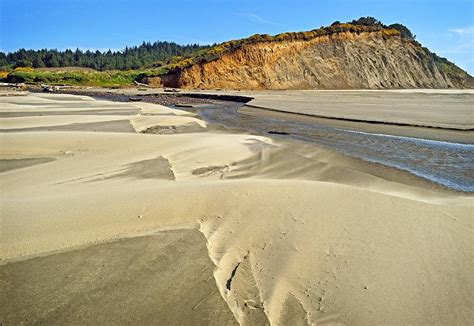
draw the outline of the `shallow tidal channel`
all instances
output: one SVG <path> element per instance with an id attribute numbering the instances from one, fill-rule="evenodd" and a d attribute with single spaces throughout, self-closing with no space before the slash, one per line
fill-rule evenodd
<path id="1" fill-rule="evenodd" d="M 177 106 L 173 104 L 187 97 L 179 96 L 167 103 L 161 103 L 159 97 L 147 96 L 140 96 L 139 100 L 166 105 L 198 114 L 203 120 L 212 125 L 218 125 L 227 129 L 239 130 L 253 134 L 270 136 L 275 138 L 295 140 L 318 145 L 364 161 L 376 163 L 408 172 L 412 174 L 453 190 L 469 193 L 474 193 L 474 144 L 468 144 L 385 134 L 359 131 L 329 126 L 321 123 L 280 118 L 272 116 L 246 114 L 241 110 L 246 104 L 242 102 L 215 100 L 203 101 L 200 96 L 201 103 L 195 103 Z M 138 99 L 124 95 L 110 94 L 93 94 L 94 97 L 115 101 L 134 101 Z"/>
<path id="2" fill-rule="evenodd" d="M 381 164 L 405 171 L 451 189 L 470 193 L 474 192 L 474 144 L 467 144 L 425 139 L 357 131 L 332 127 L 312 122 L 308 123 L 297 121 L 244 114 L 239 111 L 243 104 L 235 102 L 221 102 L 217 104 L 203 105 L 192 109 L 208 123 L 216 124 L 233 129 L 242 129 L 252 133 L 280 138 L 291 139 L 319 145 L 329 149 L 335 150 L 349 156 L 367 161 Z M 185 110 L 190 108 L 180 108 Z"/>

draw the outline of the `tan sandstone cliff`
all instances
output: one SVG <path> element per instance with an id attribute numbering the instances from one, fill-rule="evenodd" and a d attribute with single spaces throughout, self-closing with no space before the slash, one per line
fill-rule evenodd
<path id="1" fill-rule="evenodd" d="M 405 88 L 468 88 L 472 77 L 448 61 L 437 57 L 424 48 L 416 41 L 404 38 L 397 34 L 381 30 L 361 33 L 344 32 L 320 36 L 307 40 L 292 40 L 261 42 L 245 44 L 209 62 L 197 63 L 161 76 L 147 76 L 144 81 L 156 86 L 188 88 L 220 89 L 366 89 Z"/>

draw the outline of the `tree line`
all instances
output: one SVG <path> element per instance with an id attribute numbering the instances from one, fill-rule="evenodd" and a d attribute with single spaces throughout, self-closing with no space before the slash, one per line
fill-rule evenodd
<path id="1" fill-rule="evenodd" d="M 69 49 L 62 51 L 54 49 L 30 50 L 22 49 L 9 53 L 0 52 L 0 67 L 8 67 L 12 68 L 23 67 L 43 68 L 67 67 L 71 66 L 89 68 L 102 71 L 105 70 L 122 70 L 137 69 L 147 67 L 158 67 L 170 61 L 173 57 L 184 56 L 188 55 L 198 50 L 204 49 L 210 47 L 196 44 L 184 45 L 180 45 L 173 42 L 164 42 L 158 41 L 153 43 L 148 42 L 144 42 L 139 46 L 127 47 L 122 51 L 104 51 L 106 52 L 75 49 L 75 51 Z"/>

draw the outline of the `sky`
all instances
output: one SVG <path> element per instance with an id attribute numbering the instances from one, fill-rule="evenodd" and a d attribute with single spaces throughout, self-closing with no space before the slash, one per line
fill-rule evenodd
<path id="1" fill-rule="evenodd" d="M 246 37 L 258 33 L 277 34 L 282 32 L 310 30 L 328 25 L 337 20 L 344 22 L 364 16 L 372 16 L 387 24 L 398 22 L 408 26 L 423 45 L 439 55 L 447 58 L 474 75 L 474 0 L 325 0 L 261 0 L 189 0 L 185 1 L 169 0 L 0 0 L 0 51 L 11 52 L 21 48 L 33 49 L 50 48 L 60 49 L 121 50 L 127 46 L 139 45 L 144 41 L 173 41 L 180 44 L 196 43 L 209 44 Z"/>

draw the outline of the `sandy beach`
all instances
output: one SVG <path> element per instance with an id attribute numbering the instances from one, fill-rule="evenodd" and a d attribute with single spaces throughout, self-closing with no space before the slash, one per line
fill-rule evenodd
<path id="1" fill-rule="evenodd" d="M 371 90 L 361 91 L 342 91 L 288 91 L 281 94 L 261 93 L 250 103 L 254 106 L 280 112 L 296 113 L 311 116 L 361 122 L 386 123 L 401 125 L 441 128 L 459 130 L 474 130 L 474 116 L 471 111 L 474 104 L 474 92 L 470 90 L 394 90 L 375 91 Z"/>
<path id="2" fill-rule="evenodd" d="M 245 106 L 240 109 L 240 113 L 262 117 L 279 118 L 291 121 L 297 121 L 313 123 L 351 130 L 454 142 L 472 144 L 474 136 L 474 89 L 410 89 L 388 90 L 285 90 L 273 91 L 269 90 L 251 91 L 216 90 L 182 90 L 178 93 L 167 93 L 164 89 L 154 88 L 126 88 L 124 89 L 108 89 L 105 93 L 129 96 L 153 96 L 154 94 L 172 96 L 185 96 L 189 94 L 205 97 L 209 95 L 220 97 L 240 97 L 248 100 Z M 104 93 L 103 89 L 92 87 L 78 90 L 82 94 L 97 94 Z"/>
<path id="3" fill-rule="evenodd" d="M 85 96 L 31 93 L 26 96 L 0 96 L 1 175 L 0 324 L 117 324 L 140 323 L 211 325 L 314 325 L 337 324 L 360 325 L 467 325 L 474 319 L 473 253 L 472 249 L 474 204 L 473 195 L 443 189 L 405 172 L 358 160 L 315 146 L 242 133 L 215 131 L 193 113 L 149 103 L 120 103 L 98 100 Z M 460 99 L 448 120 L 439 108 L 429 121 L 420 118 L 416 123 L 465 129 L 472 128 L 472 118 L 460 119 L 469 109 L 470 102 Z M 404 121 L 403 112 L 389 116 L 396 122 Z M 174 134 L 156 132 L 173 127 Z M 370 114 L 367 108 L 360 108 L 360 116 Z M 265 100 L 262 96 L 255 105 L 265 106 Z"/>

